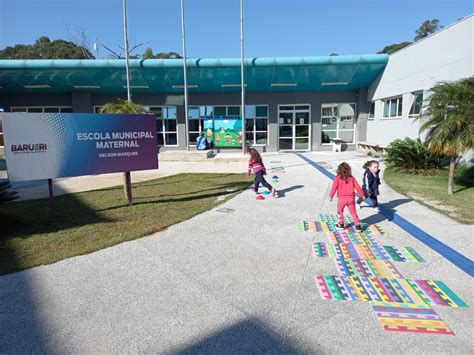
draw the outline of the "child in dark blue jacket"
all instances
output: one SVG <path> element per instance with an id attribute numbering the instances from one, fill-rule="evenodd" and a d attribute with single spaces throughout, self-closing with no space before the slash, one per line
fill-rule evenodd
<path id="1" fill-rule="evenodd" d="M 376 160 L 371 160 L 366 162 L 363 166 L 365 170 L 363 177 L 363 181 L 362 188 L 365 194 L 365 198 L 370 197 L 375 211 L 379 212 L 378 205 L 378 200 L 377 196 L 380 194 L 379 191 L 380 180 L 379 175 L 380 171 L 379 166 L 379 162 Z M 360 198 L 357 202 L 359 208 L 361 208 L 362 198 Z"/>

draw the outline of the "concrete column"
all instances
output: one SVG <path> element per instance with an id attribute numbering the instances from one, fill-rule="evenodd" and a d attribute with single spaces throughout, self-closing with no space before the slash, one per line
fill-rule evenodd
<path id="1" fill-rule="evenodd" d="M 278 150 L 278 137 L 279 133 L 278 116 L 278 105 L 273 103 L 269 104 L 268 133 L 268 142 L 267 151 L 273 152 Z"/>
<path id="2" fill-rule="evenodd" d="M 355 139 L 355 144 L 359 141 L 367 141 L 367 119 L 370 107 L 370 103 L 367 100 L 367 89 L 363 88 L 358 91 L 357 110 L 356 128 Z"/>
<path id="3" fill-rule="evenodd" d="M 311 101 L 311 122 L 310 120 L 311 128 L 311 151 L 317 151 L 321 149 L 321 97 L 315 94 L 313 99 Z"/>
<path id="4" fill-rule="evenodd" d="M 186 148 L 186 132 L 185 113 L 185 109 L 183 105 L 179 105 L 178 107 L 177 105 L 177 118 L 178 140 L 178 147 L 166 147 L 166 149 L 174 149 L 185 150 Z"/>
<path id="5" fill-rule="evenodd" d="M 71 92 L 71 96 L 72 108 L 74 113 L 93 113 L 93 111 L 92 94 L 87 92 Z"/>

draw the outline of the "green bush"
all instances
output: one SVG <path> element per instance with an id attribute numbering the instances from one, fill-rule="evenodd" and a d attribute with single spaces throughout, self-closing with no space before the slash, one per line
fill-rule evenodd
<path id="1" fill-rule="evenodd" d="M 9 190 L 11 186 L 9 182 L 7 181 L 0 181 L 0 205 L 3 203 L 8 201 L 12 201 L 18 198 L 17 193 L 17 192 Z"/>
<path id="2" fill-rule="evenodd" d="M 418 139 L 404 138 L 406 139 L 398 139 L 391 142 L 387 149 L 387 156 L 386 161 L 396 170 L 416 174 L 432 174 L 440 170 L 446 157 L 441 155 L 432 153 L 427 144 Z"/>

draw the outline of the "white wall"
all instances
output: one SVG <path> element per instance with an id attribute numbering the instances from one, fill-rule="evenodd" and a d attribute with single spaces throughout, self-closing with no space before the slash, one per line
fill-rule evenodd
<path id="1" fill-rule="evenodd" d="M 375 101 L 375 119 L 367 122 L 367 141 L 387 146 L 394 139 L 407 137 L 418 138 L 419 124 L 408 116 L 413 98 L 413 92 L 424 91 L 425 98 L 429 89 L 441 81 L 452 81 L 472 76 L 474 75 L 474 48 L 473 44 L 474 36 L 474 15 L 470 15 L 430 36 L 423 39 L 391 55 L 384 71 L 374 83 L 368 89 L 368 101 Z M 403 112 L 401 118 L 391 119 L 383 119 L 383 100 L 398 96 L 403 96 Z"/>

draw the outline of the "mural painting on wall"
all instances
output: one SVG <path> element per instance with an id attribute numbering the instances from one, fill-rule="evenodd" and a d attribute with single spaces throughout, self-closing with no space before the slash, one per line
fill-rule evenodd
<path id="1" fill-rule="evenodd" d="M 206 133 L 207 137 L 213 139 L 215 147 L 241 147 L 242 143 L 242 120 L 238 117 L 227 117 L 223 116 L 221 117 L 215 116 L 212 118 L 206 118 L 204 121 L 204 129 Z"/>

